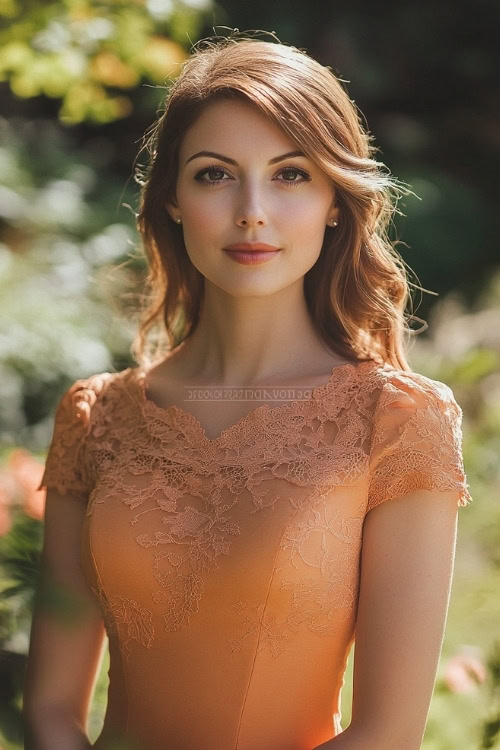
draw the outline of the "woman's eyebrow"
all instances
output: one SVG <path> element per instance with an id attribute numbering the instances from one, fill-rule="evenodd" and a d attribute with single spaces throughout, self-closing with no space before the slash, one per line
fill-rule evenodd
<path id="1" fill-rule="evenodd" d="M 236 161 L 226 156 L 210 151 L 200 151 L 189 157 L 185 163 L 186 166 L 191 161 L 199 157 L 206 156 L 219 159 L 233 165 L 238 166 Z M 268 163 L 269 166 L 285 159 L 300 156 L 304 157 L 307 155 L 299 150 L 298 151 L 294 151 L 272 158 Z"/>

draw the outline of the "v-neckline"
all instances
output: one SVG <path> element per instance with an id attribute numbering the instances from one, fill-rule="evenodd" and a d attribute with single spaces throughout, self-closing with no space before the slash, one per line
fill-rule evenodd
<path id="1" fill-rule="evenodd" d="M 239 432 L 245 426 L 255 420 L 264 413 L 268 415 L 290 413 L 299 404 L 317 401 L 326 395 L 337 381 L 337 377 L 345 372 L 346 376 L 341 382 L 347 383 L 355 373 L 376 367 L 385 366 L 372 360 L 361 360 L 357 362 L 334 365 L 326 382 L 311 389 L 311 397 L 304 399 L 295 399 L 276 406 L 270 406 L 266 403 L 256 406 L 236 421 L 222 430 L 217 437 L 209 437 L 206 433 L 206 429 L 195 415 L 178 405 L 172 404 L 167 407 L 160 406 L 147 395 L 145 381 L 149 371 L 146 367 L 140 366 L 132 369 L 139 392 L 139 401 L 142 413 L 146 417 L 151 415 L 163 421 L 169 423 L 170 417 L 175 416 L 177 424 L 185 422 L 198 434 L 203 442 L 209 446 L 216 446 L 230 441 L 231 436 Z"/>

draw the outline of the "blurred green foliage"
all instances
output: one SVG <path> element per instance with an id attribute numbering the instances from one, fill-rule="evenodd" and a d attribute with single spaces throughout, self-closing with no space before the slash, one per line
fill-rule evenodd
<path id="1" fill-rule="evenodd" d="M 132 110 L 132 102 L 126 92 L 135 88 L 144 80 L 162 84 L 167 76 L 176 76 L 179 64 L 186 58 L 186 38 L 198 36 L 203 20 L 200 10 L 204 3 L 196 3 L 194 8 L 185 3 L 142 2 L 138 0 L 99 2 L 87 0 L 67 0 L 63 2 L 20 2 L 5 0 L 0 5 L 0 17 L 6 21 L 0 33 L 0 80 L 7 81 L 16 97 L 28 98 L 42 96 L 61 100 L 59 119 L 67 125 L 87 120 L 99 125 L 129 116 Z"/>

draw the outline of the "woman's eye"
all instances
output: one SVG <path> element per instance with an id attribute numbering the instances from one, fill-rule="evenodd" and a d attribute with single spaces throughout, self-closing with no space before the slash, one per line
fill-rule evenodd
<path id="1" fill-rule="evenodd" d="M 223 168 L 214 166 L 212 166 L 202 170 L 195 175 L 195 179 L 199 182 L 206 185 L 214 185 L 220 182 L 226 180 L 218 179 L 202 179 L 205 174 L 209 172 L 212 176 L 215 175 L 223 175 L 227 174 Z"/>
<path id="2" fill-rule="evenodd" d="M 202 170 L 195 175 L 195 178 L 199 183 L 212 186 L 224 181 L 223 176 L 229 174 L 221 167 L 215 166 L 211 166 Z M 303 170 L 291 167 L 284 167 L 277 175 L 284 175 L 286 179 L 278 179 L 277 181 L 292 186 L 298 185 L 311 180 L 311 178 L 309 174 Z M 210 179 L 203 179 L 206 174 L 210 175 Z M 294 179 L 297 175 L 302 176 L 300 180 Z M 293 179 L 289 179 L 291 174 Z"/>
<path id="3" fill-rule="evenodd" d="M 300 175 L 303 179 L 299 180 L 291 179 L 278 180 L 278 181 L 287 183 L 289 185 L 297 185 L 312 180 L 309 174 L 303 170 L 295 168 L 290 167 L 286 167 L 278 174 L 291 174 Z"/>

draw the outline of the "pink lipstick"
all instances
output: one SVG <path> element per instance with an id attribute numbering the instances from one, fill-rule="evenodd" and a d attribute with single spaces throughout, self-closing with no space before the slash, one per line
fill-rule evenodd
<path id="1" fill-rule="evenodd" d="M 225 247 L 224 250 L 232 259 L 240 263 L 249 265 L 258 264 L 269 260 L 277 254 L 281 248 L 264 243 L 237 243 Z"/>

